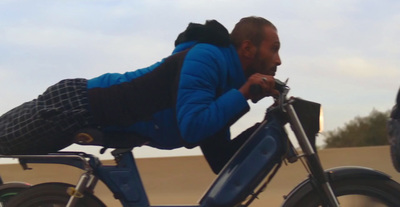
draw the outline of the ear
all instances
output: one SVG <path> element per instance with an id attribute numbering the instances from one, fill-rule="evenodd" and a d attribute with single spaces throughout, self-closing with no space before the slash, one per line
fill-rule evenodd
<path id="1" fill-rule="evenodd" d="M 246 41 L 243 41 L 240 47 L 241 52 L 244 57 L 249 58 L 253 58 L 255 56 L 256 52 L 256 48 L 253 43 L 249 40 L 244 40 Z"/>

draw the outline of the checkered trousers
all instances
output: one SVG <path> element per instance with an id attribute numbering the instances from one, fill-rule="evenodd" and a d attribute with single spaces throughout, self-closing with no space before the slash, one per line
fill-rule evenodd
<path id="1" fill-rule="evenodd" d="M 43 154 L 51 152 L 55 152 L 72 144 L 73 135 L 78 130 L 91 124 L 92 118 L 88 110 L 87 87 L 87 83 L 86 79 L 66 79 L 50 87 L 41 95 L 36 99 L 25 103 L 11 110 L 0 117 L 0 154 Z"/>

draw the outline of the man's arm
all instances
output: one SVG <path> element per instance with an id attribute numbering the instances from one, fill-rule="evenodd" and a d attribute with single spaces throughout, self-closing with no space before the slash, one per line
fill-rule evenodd
<path id="1" fill-rule="evenodd" d="M 193 144 L 199 143 L 208 137 L 212 136 L 225 127 L 227 127 L 249 110 L 249 107 L 246 99 L 239 90 L 233 88 L 227 91 L 223 94 L 219 96 L 218 91 L 220 86 L 226 84 L 228 70 L 233 68 L 228 69 L 226 63 L 222 61 L 224 57 L 217 47 L 202 44 L 204 45 L 198 45 L 189 52 L 186 57 L 181 72 L 180 82 L 178 87 L 177 110 L 177 118 L 182 137 L 187 142 Z"/>

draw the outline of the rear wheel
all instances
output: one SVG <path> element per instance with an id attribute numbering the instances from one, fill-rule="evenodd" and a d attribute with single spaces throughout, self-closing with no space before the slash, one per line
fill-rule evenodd
<path id="1" fill-rule="evenodd" d="M 68 188 L 72 187 L 74 186 L 69 184 L 63 183 L 44 183 L 32 187 L 21 192 L 17 195 L 11 198 L 8 203 L 6 207 L 64 207 L 68 203 L 70 196 L 67 192 Z M 77 207 L 106 207 L 97 197 L 90 193 L 84 193 L 83 197 L 78 199 Z"/>
<path id="2" fill-rule="evenodd" d="M 341 207 L 367 207 L 371 206 L 378 207 L 391 207 L 400 206 L 400 184 L 392 180 L 388 179 L 364 179 L 361 178 L 357 179 L 350 179 L 338 181 L 331 183 L 332 188 L 339 201 Z M 290 199 L 294 199 L 292 200 L 289 205 L 283 205 L 286 206 L 294 206 L 315 207 L 324 206 L 322 201 L 315 190 L 314 190 L 295 198 L 296 196 Z"/>
<path id="3" fill-rule="evenodd" d="M 5 206 L 9 199 L 13 197 L 23 190 L 29 188 L 30 186 L 30 185 L 25 183 L 19 182 L 12 182 L 14 183 L 10 183 L 2 184 L 0 187 L 0 207 L 1 207 Z"/>

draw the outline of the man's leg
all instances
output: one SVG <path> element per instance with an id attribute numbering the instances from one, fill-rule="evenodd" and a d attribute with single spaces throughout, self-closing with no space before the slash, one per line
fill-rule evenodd
<path id="1" fill-rule="evenodd" d="M 235 138 L 231 140 L 227 140 L 222 134 L 219 134 L 210 138 L 200 145 L 202 151 L 206 159 L 214 173 L 218 174 L 229 160 L 244 143 L 253 133 L 258 127 L 261 123 L 258 123 L 244 131 L 239 135 Z"/>
<path id="2" fill-rule="evenodd" d="M 72 144 L 72 134 L 81 127 L 90 124 L 90 115 L 88 111 L 88 107 L 86 91 L 86 79 L 72 79 L 70 80 L 64 80 L 50 87 L 41 95 L 36 99 L 25 103 L 13 109 L 0 117 L 0 154 L 42 154 L 51 152 L 55 152 Z"/>

